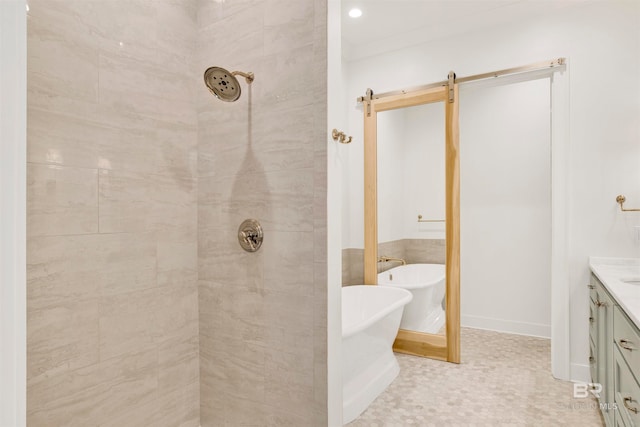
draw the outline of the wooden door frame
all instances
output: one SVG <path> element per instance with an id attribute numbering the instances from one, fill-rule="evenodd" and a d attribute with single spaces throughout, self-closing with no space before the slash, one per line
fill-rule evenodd
<path id="1" fill-rule="evenodd" d="M 460 196 L 459 163 L 458 94 L 458 84 L 453 87 L 453 98 L 449 100 L 450 92 L 448 86 L 444 86 L 375 99 L 367 100 L 364 111 L 364 283 L 370 285 L 377 285 L 377 262 L 378 258 L 377 223 L 377 113 L 379 112 L 437 102 L 443 102 L 445 109 L 445 124 L 446 204 L 446 332 L 445 336 L 405 330 L 400 330 L 394 344 L 394 351 L 443 360 L 460 364 Z"/>

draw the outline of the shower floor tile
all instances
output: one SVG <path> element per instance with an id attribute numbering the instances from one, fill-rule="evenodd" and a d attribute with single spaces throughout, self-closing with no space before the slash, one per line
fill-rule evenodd
<path id="1" fill-rule="evenodd" d="M 350 423 L 348 427 L 391 427 L 418 426 L 422 427 L 479 426 L 604 426 L 595 398 L 573 398 L 573 383 L 554 379 L 551 374 L 550 349 L 550 340 L 467 328 L 461 328 L 461 364 L 457 365 L 419 357 L 397 354 L 401 370 L 397 379 L 370 406 L 359 418 Z"/>

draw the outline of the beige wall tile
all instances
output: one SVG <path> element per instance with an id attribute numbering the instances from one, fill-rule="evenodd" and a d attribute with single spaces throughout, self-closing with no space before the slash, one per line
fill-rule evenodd
<path id="1" fill-rule="evenodd" d="M 244 399 L 256 402 L 263 402 L 265 397 L 264 345 L 256 344 L 239 337 L 229 335 L 224 342 L 225 345 L 207 346 L 201 346 L 201 377 L 205 377 L 207 381 L 213 381 L 229 400 L 234 399 Z M 207 394 L 203 399 L 209 399 Z"/>
<path id="2" fill-rule="evenodd" d="M 314 106 L 306 106 L 283 111 L 273 111 L 269 109 L 258 109 L 254 114 L 256 128 L 261 131 L 254 133 L 252 146 L 255 158 L 258 164 L 253 166 L 252 170 L 262 170 L 266 172 L 287 170 L 306 169 L 314 167 L 314 153 L 312 141 L 314 141 L 315 135 L 309 131 L 313 126 L 315 115 Z"/>
<path id="3" fill-rule="evenodd" d="M 27 240 L 27 306 L 29 310 L 35 310 L 50 307 L 60 306 L 69 300 L 87 299 L 99 295 L 102 287 L 95 276 L 96 266 L 99 262 L 98 258 L 101 254 L 102 247 L 100 243 L 100 238 L 93 235 L 84 236 L 50 236 L 32 237 Z"/>
<path id="4" fill-rule="evenodd" d="M 260 64 L 256 69 L 256 75 L 268 75 L 272 77 L 263 85 L 255 87 L 257 107 L 270 109 L 272 111 L 280 111 L 303 107 L 313 104 L 319 94 L 315 89 L 317 84 L 314 62 L 314 55 L 313 44 L 292 49 L 287 52 L 280 52 L 265 56 Z"/>
<path id="5" fill-rule="evenodd" d="M 262 0 L 239 0 L 232 2 L 210 2 L 206 0 L 199 0 L 197 3 L 198 7 L 197 14 L 198 25 L 200 29 L 202 29 L 239 12 L 262 3 Z"/>
<path id="6" fill-rule="evenodd" d="M 314 288 L 313 292 L 314 298 L 314 327 L 327 327 L 327 317 L 328 313 L 327 304 L 327 288 L 331 286 L 328 282 L 328 273 L 326 267 L 326 263 L 322 262 L 314 262 Z M 322 345 L 326 345 L 325 341 Z"/>
<path id="7" fill-rule="evenodd" d="M 91 18 L 82 2 L 58 1 L 51 2 L 35 1 L 30 7 L 28 31 L 28 89 L 30 93 L 39 93 L 50 97 L 59 96 L 92 102 L 98 102 L 98 86 L 99 64 L 98 41 L 92 32 L 93 27 Z"/>
<path id="8" fill-rule="evenodd" d="M 66 115 L 56 111 L 49 111 L 33 107 L 28 109 L 28 161 L 33 163 L 46 164 L 53 164 L 96 169 L 100 167 L 103 147 L 116 143 L 120 137 L 120 133 L 118 129 L 71 115 Z"/>
<path id="9" fill-rule="evenodd" d="M 266 173 L 239 174 L 234 177 L 214 178 L 205 178 L 200 181 L 199 223 L 203 227 L 219 227 L 223 224 L 227 224 L 236 229 L 245 218 L 258 218 L 265 231 L 313 231 L 313 199 L 314 185 L 312 169 L 289 170 Z"/>
<path id="10" fill-rule="evenodd" d="M 308 353 L 307 348 L 300 348 L 294 349 L 273 346 L 268 348 L 265 355 L 265 401 L 267 405 L 291 412 L 308 420 L 312 418 L 313 406 L 309 404 L 313 401 L 313 393 L 314 377 L 308 373 L 313 372 L 313 358 Z"/>
<path id="11" fill-rule="evenodd" d="M 99 178 L 100 198 L 100 232 L 107 233 L 164 229 L 168 227 L 185 226 L 192 226 L 196 218 L 196 184 L 194 178 L 172 177 L 132 172 L 101 170 Z"/>
<path id="12" fill-rule="evenodd" d="M 309 25 L 314 19 L 314 6 L 313 2 L 307 1 L 285 0 L 269 0 L 269 6 L 265 8 L 264 21 L 265 29 L 264 33 L 265 53 L 269 54 L 287 52 L 294 48 L 313 44 L 314 40 L 314 32 L 309 30 Z"/>
<path id="13" fill-rule="evenodd" d="M 226 404 L 227 399 L 224 394 L 217 391 L 219 386 L 218 384 L 214 382 L 211 376 L 201 377 L 200 384 L 200 395 L 205 397 L 201 397 L 200 406 L 200 418 L 201 426 L 225 426 L 226 413 L 228 408 Z"/>
<path id="14" fill-rule="evenodd" d="M 105 244 L 103 255 L 96 279 L 101 287 L 101 294 L 106 295 L 151 287 L 156 285 L 157 271 L 156 273 L 155 233 L 121 233 L 109 235 L 100 235 L 99 239 Z"/>
<path id="15" fill-rule="evenodd" d="M 100 346 L 102 359 L 126 352 L 132 352 L 152 346 L 162 348 L 169 342 L 177 343 L 192 342 L 197 336 L 198 313 L 197 308 L 197 291 L 194 286 L 166 286 L 159 288 L 152 288 L 102 297 L 100 301 Z"/>
<path id="16" fill-rule="evenodd" d="M 27 231 L 30 236 L 97 233 L 97 214 L 98 210 L 97 187 L 97 169 L 81 169 L 58 166 L 29 164 L 27 168 Z"/>
<path id="17" fill-rule="evenodd" d="M 326 379 L 321 374 L 325 360 L 326 332 L 322 327 L 326 313 L 326 47 L 324 0 L 291 1 L 287 0 L 217 2 L 189 1 L 77 2 L 32 0 L 29 35 L 29 101 L 34 124 L 30 129 L 30 161 L 94 171 L 95 226 L 84 229 L 82 200 L 63 199 L 44 221 L 33 211 L 42 236 L 29 241 L 29 309 L 33 319 L 32 350 L 44 357 L 28 361 L 30 372 L 46 372 L 29 380 L 29 425 L 199 425 L 269 425 L 321 425 L 326 416 Z M 256 73 L 256 81 L 250 88 L 243 83 L 243 97 L 233 105 L 219 102 L 202 85 L 202 71 L 211 64 Z M 260 252 L 250 255 L 239 248 L 236 233 L 241 220 L 252 217 L 262 221 L 266 241 Z M 75 316 L 84 324 L 70 333 L 59 323 Z M 38 194 L 33 206 L 52 205 Z M 74 345 L 84 350 L 67 352 Z"/>
<path id="18" fill-rule="evenodd" d="M 200 421 L 199 415 L 200 411 L 199 383 L 196 381 L 180 389 L 159 397 L 156 412 L 156 417 L 148 427 L 172 427 L 176 426 L 185 427 L 200 427 Z"/>
<path id="19" fill-rule="evenodd" d="M 268 427 L 294 427 L 302 425 L 307 425 L 311 422 L 313 423 L 312 415 L 308 414 L 302 416 L 285 408 L 272 407 L 268 407 L 267 414 L 263 420 L 264 425 Z M 313 425 L 321 426 L 324 424 L 314 424 Z"/>
<path id="20" fill-rule="evenodd" d="M 327 361 L 328 357 L 327 346 L 328 337 L 326 323 L 322 326 L 317 326 L 314 330 L 314 368 L 313 366 L 314 378 L 313 425 L 321 426 L 328 425 L 328 415 L 327 410 L 328 402 L 327 388 L 328 390 Z"/>
<path id="21" fill-rule="evenodd" d="M 230 106 L 219 102 L 204 90 L 198 93 L 199 140 L 198 249 L 199 259 L 201 422 L 203 426 L 268 425 L 322 425 L 326 417 L 326 381 L 319 380 L 322 365 L 326 363 L 326 331 L 315 329 L 316 322 L 326 324 L 326 227 L 326 69 L 326 33 L 314 28 L 327 11 L 313 1 L 270 0 L 263 2 L 242 1 L 231 4 L 207 3 L 199 9 L 200 42 L 203 48 L 196 61 L 198 68 L 219 65 L 255 72 L 256 79 L 250 88 L 242 82 L 243 96 Z M 237 244 L 236 228 L 246 218 L 257 218 L 263 226 L 265 238 L 262 248 L 255 254 L 244 253 Z M 258 390 L 235 393 L 248 375 L 258 379 Z M 222 45 L 226 40 L 215 36 L 233 32 L 237 41 L 233 46 Z M 234 358 L 234 366 L 227 366 L 226 357 Z M 220 64 L 211 64 L 209 59 L 215 55 Z M 311 357 L 318 346 L 318 358 Z"/>
<path id="22" fill-rule="evenodd" d="M 100 102 L 104 104 L 126 112 L 138 114 L 150 118 L 187 125 L 195 125 L 196 119 L 193 109 L 193 102 L 190 96 L 192 92 L 188 77 L 181 73 L 169 72 L 157 65 L 152 64 L 138 57 L 127 57 L 113 54 L 101 54 L 99 65 L 100 87 L 99 85 Z"/>
<path id="23" fill-rule="evenodd" d="M 197 187 L 196 183 L 197 137 L 196 87 L 193 64 L 196 45 L 196 1 L 146 0 L 100 2 L 30 0 L 28 47 L 29 144 L 30 178 L 28 265 L 28 425 L 100 426 L 104 425 L 199 426 L 197 254 Z"/>
<path id="24" fill-rule="evenodd" d="M 194 382 L 169 393 L 161 394 L 155 399 L 141 406 L 125 412 L 119 412 L 112 414 L 101 423 L 99 427 L 120 427 L 124 426 L 147 427 L 199 427 L 199 386 L 197 382 Z"/>
<path id="25" fill-rule="evenodd" d="M 99 338 L 98 305 L 97 299 L 75 299 L 62 302 L 56 305 L 38 309 L 29 307 L 27 314 L 27 320 L 29 331 L 27 338 L 27 379 L 37 381 L 58 374 L 97 363 L 99 359 Z"/>
<path id="26" fill-rule="evenodd" d="M 263 55 L 264 37 L 264 16 L 265 2 L 261 1 L 241 0 L 232 5 L 213 5 L 202 7 L 202 17 L 206 14 L 212 19 L 212 9 L 217 9 L 219 18 L 206 22 L 199 17 L 200 26 L 198 36 L 201 57 L 217 58 L 221 67 L 233 71 L 242 66 L 241 61 L 255 60 Z M 222 9 L 229 9 L 234 8 L 237 13 L 225 13 Z M 222 65 L 230 60 L 234 61 L 229 65 Z"/>
<path id="27" fill-rule="evenodd" d="M 190 285 L 188 286 L 181 286 L 165 287 L 161 288 L 160 293 L 163 303 L 162 313 L 158 318 L 158 326 L 162 332 L 162 341 L 169 339 L 191 338 L 195 336 L 196 326 L 198 322 L 198 298 L 197 287 Z"/>
<path id="28" fill-rule="evenodd" d="M 125 114 L 106 107 L 101 109 L 99 117 L 80 117 L 72 113 L 63 114 L 33 107 L 28 110 L 29 129 L 28 160 L 33 163 L 52 164 L 97 169 L 108 169 L 191 178 L 195 178 L 197 155 L 197 134 L 194 127 L 149 119 L 139 116 Z"/>
<path id="29" fill-rule="evenodd" d="M 156 160 L 159 156 L 160 149 L 157 139 L 157 133 L 156 129 L 152 128 L 154 121 L 148 120 L 145 121 L 143 117 L 137 116 L 140 122 L 135 125 L 119 126 L 118 133 L 118 138 L 104 145 L 100 152 L 99 167 L 103 169 L 151 174 L 157 173 L 159 168 Z M 124 121 L 122 117 L 115 116 L 114 119 Z"/>
<path id="30" fill-rule="evenodd" d="M 163 8 L 154 7 L 152 0 L 135 0 L 127 2 L 120 0 L 114 0 L 101 4 L 90 5 L 91 13 L 95 15 L 95 28 L 96 36 L 100 42 L 100 52 L 125 57 L 138 58 L 147 62 L 155 62 L 159 29 L 157 23 L 158 10 Z"/>
<path id="31" fill-rule="evenodd" d="M 312 294 L 304 296 L 286 293 L 267 292 L 264 297 L 264 306 L 265 314 L 264 321 L 269 327 L 265 329 L 265 341 L 269 346 L 284 349 L 290 349 L 295 348 L 304 349 L 310 354 L 313 350 L 314 339 L 313 328 L 315 298 Z M 307 375 L 312 376 L 311 370 Z"/>
<path id="32" fill-rule="evenodd" d="M 99 425 L 120 412 L 125 412 L 136 407 L 142 407 L 156 399 L 157 377 L 157 352 L 153 350 L 140 353 L 128 354 L 92 365 L 50 377 L 43 381 L 28 381 L 27 394 L 28 424 L 36 426 L 61 425 L 82 427 L 90 425 Z"/>
<path id="33" fill-rule="evenodd" d="M 356 248 L 348 248 L 342 250 L 342 261 L 343 269 L 342 275 L 343 285 L 356 285 L 364 283 L 364 250 Z"/>
<path id="34" fill-rule="evenodd" d="M 443 239 L 406 239 L 404 242 L 406 250 L 407 262 L 412 263 L 431 263 L 444 264 L 446 257 L 446 241 Z"/>
<path id="35" fill-rule="evenodd" d="M 199 153 L 200 159 L 199 170 L 200 176 L 211 176 L 222 177 L 246 174 L 298 169 L 313 167 L 314 153 L 312 144 L 306 143 L 311 137 L 308 131 L 313 125 L 313 108 L 309 106 L 284 112 L 275 112 L 268 110 L 259 110 L 252 113 L 252 126 L 247 125 L 249 119 L 246 114 L 239 113 L 229 122 L 207 121 L 199 131 L 200 138 Z"/>
<path id="36" fill-rule="evenodd" d="M 156 153 L 156 173 L 177 177 L 190 178 L 196 178 L 197 166 L 197 132 L 195 127 L 167 122 L 156 122 L 155 126 L 156 130 L 156 136 L 154 142 L 158 149 Z"/>
<path id="37" fill-rule="evenodd" d="M 137 313 L 115 313 L 111 315 L 101 317 L 99 321 L 100 353 L 101 360 L 105 360 L 117 356 L 125 356 L 134 352 L 144 351 L 157 348 L 162 332 L 158 327 L 158 313 L 150 311 L 144 311 Z"/>
<path id="38" fill-rule="evenodd" d="M 158 354 L 159 371 L 158 378 L 158 390 L 162 394 L 182 388 L 199 381 L 199 350 L 198 323 L 197 319 L 188 323 L 182 328 L 172 337 L 167 338 L 159 345 Z"/>
<path id="39" fill-rule="evenodd" d="M 168 285 L 185 284 L 195 288 L 194 284 L 197 282 L 197 270 L 198 266 L 197 249 L 197 239 L 196 228 L 168 228 L 161 232 L 156 233 L 157 239 L 157 245 L 156 249 L 157 259 L 158 286 Z"/>
<path id="40" fill-rule="evenodd" d="M 122 232 L 127 231 L 151 230 L 155 228 L 153 217 L 155 205 L 151 199 L 156 193 L 154 178 L 152 175 L 130 172 L 101 170 L 99 179 L 100 197 L 100 230 L 104 233 Z"/>
<path id="41" fill-rule="evenodd" d="M 266 284 L 265 289 L 270 291 L 307 295 L 313 293 L 314 275 L 314 263 L 313 259 L 314 245 L 313 232 L 287 232 L 276 231 L 269 233 L 269 239 L 263 243 L 264 251 L 264 279 Z"/>
<path id="42" fill-rule="evenodd" d="M 265 322 L 264 312 L 265 308 L 264 298 L 261 292 L 248 292 L 242 289 L 224 286 L 213 289 L 207 285 L 200 285 L 200 310 L 201 316 L 200 333 L 203 338 L 201 344 L 202 348 L 221 339 L 241 339 L 247 342 L 262 344 L 265 340 L 264 336 Z M 205 338 L 213 339 L 211 342 Z"/>
<path id="43" fill-rule="evenodd" d="M 229 289 L 241 290 L 255 292 L 263 289 L 264 267 L 264 250 L 253 253 L 245 252 L 238 243 L 237 232 L 238 223 L 229 226 L 229 230 L 200 228 L 198 235 L 198 247 L 199 279 L 215 283 Z"/>

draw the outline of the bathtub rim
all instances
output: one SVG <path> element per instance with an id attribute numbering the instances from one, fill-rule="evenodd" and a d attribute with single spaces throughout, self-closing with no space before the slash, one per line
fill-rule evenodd
<path id="1" fill-rule="evenodd" d="M 410 266 L 427 265 L 431 266 L 432 265 L 443 266 L 442 275 L 435 279 L 431 281 L 420 282 L 390 283 L 383 283 L 378 285 L 381 286 L 391 287 L 410 290 L 424 288 L 434 286 L 444 280 L 446 280 L 446 268 L 445 264 L 427 263 L 416 263 L 414 264 L 410 264 L 397 266 L 383 272 L 379 273 L 377 277 L 378 281 L 385 274 L 404 269 Z"/>
<path id="2" fill-rule="evenodd" d="M 364 330 L 375 323 L 395 310 L 408 304 L 413 298 L 413 294 L 406 289 L 397 287 L 381 285 L 353 285 L 349 286 L 344 286 L 343 291 L 347 288 L 356 288 L 360 289 L 377 287 L 392 290 L 400 294 L 404 293 L 403 296 L 368 318 L 353 324 L 345 328 L 343 324 L 342 339 L 350 337 L 359 332 Z"/>

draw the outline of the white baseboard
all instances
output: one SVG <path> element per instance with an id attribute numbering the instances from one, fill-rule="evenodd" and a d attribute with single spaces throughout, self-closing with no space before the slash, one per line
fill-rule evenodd
<path id="1" fill-rule="evenodd" d="M 570 366 L 571 381 L 575 382 L 579 382 L 590 383 L 591 379 L 590 369 L 589 365 L 573 363 Z"/>
<path id="2" fill-rule="evenodd" d="M 461 315 L 461 326 L 507 333 L 545 338 L 549 339 L 551 336 L 551 326 L 547 325 L 491 318 L 471 315 Z"/>

